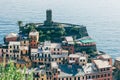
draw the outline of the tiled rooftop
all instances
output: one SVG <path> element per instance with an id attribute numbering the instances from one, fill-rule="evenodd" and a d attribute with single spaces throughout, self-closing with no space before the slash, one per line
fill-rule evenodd
<path id="1" fill-rule="evenodd" d="M 120 61 L 120 57 L 118 57 L 114 60 Z"/>
<path id="2" fill-rule="evenodd" d="M 51 43 L 51 48 L 61 48 L 61 43 Z"/>
<path id="3" fill-rule="evenodd" d="M 6 34 L 6 38 L 17 37 L 18 37 L 18 34 L 16 33 L 11 33 L 7 35 Z"/>
<path id="4" fill-rule="evenodd" d="M 13 41 L 9 42 L 9 45 L 20 45 L 20 42 L 18 41 Z"/>
<path id="5" fill-rule="evenodd" d="M 108 61 L 106 61 L 98 59 L 99 60 L 94 60 L 94 62 L 97 66 L 99 68 L 104 68 L 111 67 L 111 66 Z"/>
<path id="6" fill-rule="evenodd" d="M 100 56 L 105 59 L 111 58 L 111 56 L 107 54 L 104 54 Z"/>
<path id="7" fill-rule="evenodd" d="M 28 34 L 34 36 L 39 34 L 40 33 L 36 31 L 32 31 Z"/>
<path id="8" fill-rule="evenodd" d="M 69 45 L 70 44 L 74 44 L 74 41 L 72 36 L 69 36 L 65 37 L 65 38 Z"/>
<path id="9" fill-rule="evenodd" d="M 73 64 L 73 65 L 64 64 L 60 64 L 59 67 L 60 72 L 61 71 L 59 75 L 57 76 L 60 77 L 66 77 L 75 76 L 79 76 L 84 75 L 84 72 L 81 66 Z"/>

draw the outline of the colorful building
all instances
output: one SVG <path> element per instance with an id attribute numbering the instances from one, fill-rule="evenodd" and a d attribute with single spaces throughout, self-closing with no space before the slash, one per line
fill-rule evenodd
<path id="1" fill-rule="evenodd" d="M 7 44 L 11 41 L 17 41 L 19 37 L 19 35 L 15 33 L 8 33 L 10 34 L 6 35 L 4 39 L 5 43 L 7 43 Z"/>
<path id="2" fill-rule="evenodd" d="M 35 31 L 37 30 L 32 30 L 29 34 L 30 44 L 30 48 L 38 48 L 39 38 L 39 32 Z"/>
<path id="3" fill-rule="evenodd" d="M 20 42 L 18 41 L 11 41 L 13 42 L 9 42 L 8 47 L 8 53 L 10 58 L 13 59 L 20 59 L 21 55 L 20 50 Z"/>

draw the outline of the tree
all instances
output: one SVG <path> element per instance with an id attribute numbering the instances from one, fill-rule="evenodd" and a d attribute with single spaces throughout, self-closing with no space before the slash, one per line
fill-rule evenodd
<path id="1" fill-rule="evenodd" d="M 19 27 L 23 26 L 23 22 L 22 21 L 18 21 L 18 25 Z"/>
<path id="2" fill-rule="evenodd" d="M 28 30 L 29 32 L 35 29 L 35 24 L 31 23 L 30 22 Z"/>
<path id="3" fill-rule="evenodd" d="M 31 73 L 30 75 L 29 73 L 27 77 L 26 74 L 26 70 L 25 66 L 24 69 L 22 71 L 24 72 L 22 72 L 15 67 L 13 62 L 12 61 L 8 61 L 10 62 L 6 65 L 5 66 L 6 60 L 5 61 L 6 58 L 4 54 L 4 59 L 3 64 L 0 64 L 0 80 L 33 80 L 33 74 Z"/>
<path id="4" fill-rule="evenodd" d="M 2 65 L 0 65 L 0 80 L 33 80 L 33 76 L 34 75 L 30 74 L 26 77 L 25 71 L 26 73 L 26 69 L 25 67 L 22 74 L 20 71 L 19 72 L 12 62 L 10 62 L 6 67 Z"/>

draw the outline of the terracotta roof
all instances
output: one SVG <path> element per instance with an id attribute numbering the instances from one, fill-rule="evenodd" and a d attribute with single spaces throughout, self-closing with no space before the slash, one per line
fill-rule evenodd
<path id="1" fill-rule="evenodd" d="M 6 35 L 6 38 L 17 37 L 18 37 L 18 34 L 14 33 L 9 33 L 11 34 Z"/>

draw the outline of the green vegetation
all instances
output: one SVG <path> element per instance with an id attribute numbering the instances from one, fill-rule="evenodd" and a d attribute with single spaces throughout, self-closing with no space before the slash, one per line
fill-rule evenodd
<path id="1" fill-rule="evenodd" d="M 22 21 L 18 21 L 18 25 L 20 28 L 23 24 L 23 22 Z"/>
<path id="2" fill-rule="evenodd" d="M 56 38 L 59 38 L 60 40 L 60 37 L 65 35 L 65 29 L 60 27 L 58 27 L 53 29 L 49 28 L 41 28 L 39 31 L 40 39 L 38 40 L 42 41 L 47 40 L 51 40 L 55 41 Z"/>
<path id="3" fill-rule="evenodd" d="M 0 80 L 33 80 L 33 76 L 32 73 L 28 75 L 25 74 L 26 70 L 26 69 L 25 67 L 22 74 L 20 71 L 19 72 L 12 62 L 11 62 L 5 67 L 2 63 L 0 66 Z"/>
<path id="4" fill-rule="evenodd" d="M 113 72 L 114 78 L 116 80 L 120 80 L 120 70 L 119 69 L 115 69 Z"/>
<path id="5" fill-rule="evenodd" d="M 43 24 L 39 24 L 39 25 L 36 23 L 28 23 L 24 25 L 23 25 L 22 21 L 18 21 L 19 30 L 21 34 L 29 34 L 30 31 L 34 29 L 36 29 L 39 33 L 40 37 L 39 38 L 40 41 L 42 42 L 46 40 L 50 40 L 54 42 L 60 42 L 61 41 L 61 37 L 66 36 L 74 36 L 74 38 L 80 38 L 86 36 L 88 36 L 87 32 L 86 27 L 80 26 L 78 27 L 69 25 L 65 26 L 67 25 L 63 25 L 60 23 L 58 23 L 55 25 L 48 26 Z"/>

